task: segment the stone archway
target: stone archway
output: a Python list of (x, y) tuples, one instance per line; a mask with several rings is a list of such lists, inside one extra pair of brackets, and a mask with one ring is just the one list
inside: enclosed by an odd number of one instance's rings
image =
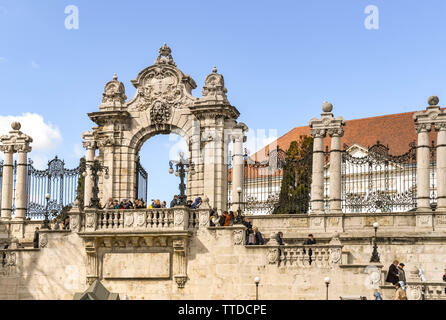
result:
[[(108, 197), (116, 199), (135, 199), (136, 160), (142, 144), (151, 137), (158, 134), (177, 133), (185, 139), (189, 147), (189, 157), (195, 164), (196, 174), (188, 178), (187, 197), (192, 199), (198, 196), (209, 199), (209, 204), (219, 210), (227, 208), (228, 146), (230, 140), (240, 139), (247, 129), (246, 125), (237, 123), (239, 112), (227, 99), (223, 76), (214, 68), (211, 74), (207, 76), (201, 98), (194, 97), (191, 91), (197, 87), (195, 81), (178, 69), (172, 57), (170, 48), (165, 44), (159, 49), (159, 55), (153, 65), (142, 70), (132, 82), (136, 89), (136, 94), (131, 100), (127, 101), (124, 84), (118, 81), (116, 74), (105, 86), (102, 103), (98, 112), (89, 113), (89, 118), (98, 125), (90, 132), (83, 132), (84, 146), (87, 150), (86, 157), (87, 162), (94, 162), (95, 149), (99, 149), (99, 159), (103, 165), (108, 167), (110, 174), (109, 180), (100, 176), (99, 183), (101, 203)], [(87, 170), (85, 193), (85, 199), (91, 199), (92, 174)], [(242, 154), (238, 151), (233, 153)]]

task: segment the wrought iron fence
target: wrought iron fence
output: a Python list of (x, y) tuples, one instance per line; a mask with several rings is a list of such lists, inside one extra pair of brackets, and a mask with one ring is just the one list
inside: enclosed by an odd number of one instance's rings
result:
[(142, 199), (144, 203), (147, 203), (148, 180), (148, 175), (147, 171), (143, 168), (140, 162), (139, 156), (136, 165), (137, 172), (136, 177), (136, 185), (137, 189), (136, 193), (138, 199)]
[(402, 212), (412, 210), (416, 208), (416, 147), (414, 143), (409, 144), (409, 149), (404, 155), (394, 156), (389, 154), (389, 148), (378, 141), (376, 144), (366, 150), (366, 155), (359, 157), (353, 155), (348, 151), (348, 146), (344, 146), (342, 158), (342, 202), (343, 212)]
[(431, 151), (430, 156), (430, 203), (432, 208), (436, 208), (437, 204), (437, 189), (436, 168), (436, 158), (437, 152), (436, 147), (434, 141), (432, 141), (432, 144), (430, 150)]
[(61, 213), (63, 207), (72, 205), (77, 195), (77, 187), (80, 171), (79, 167), (72, 169), (68, 169), (64, 167), (65, 163), (56, 156), (54, 159), (48, 162), (48, 168), (45, 170), (38, 170), (33, 166), (33, 162), (30, 158), (28, 165), (28, 196), (27, 217), (34, 219), (40, 219), (44, 217), (47, 203), (45, 196), (47, 193), (51, 196), (48, 202), (48, 210), (53, 216)]
[[(256, 161), (245, 155), (244, 164), (244, 174), (242, 208), (245, 214), (252, 215), (279, 213), (304, 213), (308, 212), (310, 204), (310, 188), (311, 182), (307, 179), (302, 179), (302, 175), (311, 175), (312, 155), (311, 153), (300, 159), (289, 159), (286, 152), (278, 148), (269, 153), (266, 159), (262, 161)], [(231, 188), (229, 185), (229, 207), (231, 204)]]

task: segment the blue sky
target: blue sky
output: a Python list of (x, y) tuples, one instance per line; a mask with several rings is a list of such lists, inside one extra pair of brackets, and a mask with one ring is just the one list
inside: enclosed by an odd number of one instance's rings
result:
[[(104, 85), (116, 72), (126, 87), (127, 96), (131, 98), (136, 92), (130, 82), (142, 69), (152, 64), (162, 43), (167, 42), (178, 67), (197, 82), (196, 96), (200, 96), (204, 80), (214, 65), (224, 75), (229, 99), (241, 112), (240, 120), (246, 123), (254, 133), (272, 130), (280, 136), (294, 127), (306, 125), (311, 118), (319, 115), (322, 102), (326, 99), (334, 104), (334, 114), (350, 119), (425, 109), (427, 97), (434, 94), (446, 99), (446, 61), (444, 54), (446, 47), (446, 2), (442, 0), (419, 1), (413, 0), (374, 0), (250, 1), (151, 1), (9, 0), (0, 0), (0, 131), (7, 131), (5, 123), (14, 117), (22, 116), (24, 120), (22, 131), (33, 134), (35, 142), (32, 157), (43, 163), (57, 154), (70, 166), (76, 165), (81, 151), (81, 133), (94, 125), (85, 114), (98, 110)], [(175, 177), (166, 178), (171, 142), (166, 135), (147, 142), (143, 147), (142, 162), (151, 175), (154, 194), (148, 196), (167, 200), (176, 190), (177, 185)], [(79, 7), (79, 30), (65, 29), (65, 8), (68, 4)], [(379, 30), (367, 30), (363, 24), (367, 16), (364, 11), (369, 4), (379, 8)], [(153, 157), (154, 151), (163, 150), (164, 157)]]

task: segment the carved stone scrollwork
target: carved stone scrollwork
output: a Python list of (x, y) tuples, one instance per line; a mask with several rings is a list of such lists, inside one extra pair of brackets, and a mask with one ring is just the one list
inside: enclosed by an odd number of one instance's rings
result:
[(235, 230), (234, 229), (233, 234), (234, 245), (241, 245), (243, 244), (244, 232), (243, 230)]
[(224, 79), (222, 75), (217, 73), (216, 67), (214, 67), (211, 74), (207, 76), (202, 92), (202, 100), (206, 101), (207, 100), (211, 100), (220, 101), (224, 103), (229, 103), (226, 95), (227, 91), (224, 85)]
[(407, 294), (408, 300), (421, 300), (422, 296), (422, 286), (420, 285), (409, 285), (407, 289)]
[(93, 239), (85, 239), (85, 248), (87, 256), (86, 273), (86, 280), (89, 285), (90, 285), (96, 280), (99, 278), (98, 273), (98, 265), (97, 246), (96, 241)]
[(311, 128), (310, 133), (313, 138), (324, 138), (326, 135), (326, 130), (324, 129), (312, 129)]
[(333, 265), (340, 264), (341, 262), (342, 253), (342, 249), (340, 248), (330, 248), (329, 250), (330, 258), (329, 262)]
[(40, 239), (39, 247), (41, 248), (45, 248), (48, 244), (48, 236), (45, 232), (45, 234), (40, 235), (39, 239)]
[(175, 212), (174, 217), (174, 225), (178, 227), (179, 226), (183, 225), (184, 221), (184, 213), (181, 211), (177, 212)]
[(344, 131), (341, 126), (340, 128), (332, 128), (328, 129), (328, 133), (330, 137), (342, 137), (344, 135)]
[(85, 215), (85, 225), (87, 229), (94, 229), (96, 225), (96, 212), (87, 212)]
[(187, 280), (187, 276), (176, 276), (174, 277), (178, 287), (179, 288), (181, 289), (184, 288)]
[(151, 121), (152, 123), (157, 124), (167, 123), (171, 117), (172, 113), (171, 108), (170, 106), (160, 101), (155, 101), (150, 111), (150, 115)]
[(426, 132), (432, 131), (431, 130), (431, 124), (427, 123), (419, 123), (421, 124), (416, 124), (415, 126), (417, 133)]
[(174, 278), (177, 284), (178, 288), (184, 288), (185, 284), (187, 280), (187, 259), (186, 255), (187, 249), (187, 239), (180, 238), (182, 239), (174, 239), (172, 243), (174, 250), (174, 269), (175, 271)]
[(275, 264), (279, 261), (280, 255), (280, 250), (277, 248), (271, 248), (273, 249), (269, 249), (267, 253), (267, 260), (269, 264)]
[(125, 102), (127, 98), (125, 94), (125, 88), (122, 82), (119, 82), (116, 74), (115, 74), (112, 81), (108, 82), (105, 86), (103, 96), (102, 103), (100, 109), (117, 107), (121, 107)]
[(208, 211), (204, 211), (199, 213), (199, 224), (200, 228), (205, 228), (209, 226), (209, 213)]

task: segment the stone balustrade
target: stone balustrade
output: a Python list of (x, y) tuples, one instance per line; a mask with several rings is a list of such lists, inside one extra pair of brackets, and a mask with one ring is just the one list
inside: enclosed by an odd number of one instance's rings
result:
[(328, 245), (281, 245), (246, 246), (247, 249), (254, 250), (259, 249), (266, 250), (266, 260), (268, 264), (275, 265), (279, 267), (317, 268), (329, 268), (333, 266), (341, 265), (342, 261), (342, 249), (343, 245), (339, 244), (330, 244)]
[(144, 209), (128, 209), (124, 210), (120, 209), (105, 210), (86, 209), (84, 213), (75, 208), (70, 212), (70, 219), (71, 229), (75, 231), (83, 231), (90, 232), (94, 231), (107, 232), (116, 232), (123, 233), (136, 231), (141, 232), (160, 231), (183, 230), (189, 230), (198, 229), (201, 223), (205, 227), (209, 219), (209, 209), (199, 209), (195, 210), (184, 207), (176, 207), (174, 208)]
[[(423, 300), (423, 293), (424, 295), (424, 300), (446, 300), (446, 282), (429, 282), (413, 281), (409, 281), (406, 285), (406, 292), (408, 300)], [(384, 294), (384, 299), (393, 299), (395, 289), (393, 285), (382, 285), (380, 287)]]

